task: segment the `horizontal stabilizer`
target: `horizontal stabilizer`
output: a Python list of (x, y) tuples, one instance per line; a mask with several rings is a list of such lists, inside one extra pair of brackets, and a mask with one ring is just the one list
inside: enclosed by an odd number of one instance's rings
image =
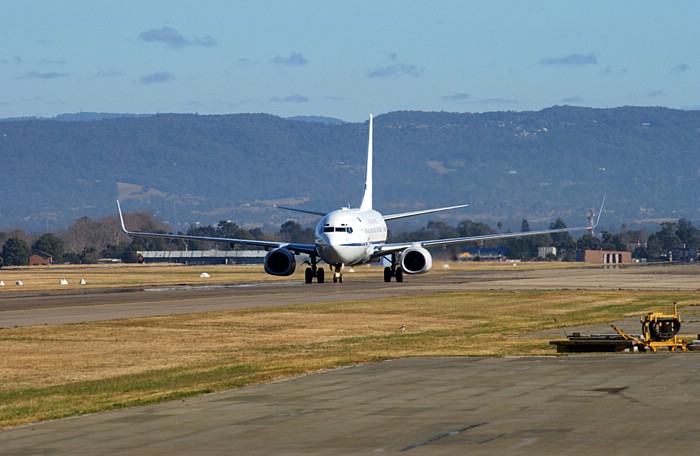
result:
[(297, 212), (315, 215), (322, 216), (323, 216), (327, 215), (327, 212), (325, 212), (309, 210), (294, 208), (281, 206), (275, 206), (281, 209)]
[(426, 214), (450, 210), (467, 207), (469, 204), (461, 204), (463, 205), (458, 205), (433, 209), (416, 211), (402, 213), (382, 216), (385, 221), (398, 219), (416, 216)]

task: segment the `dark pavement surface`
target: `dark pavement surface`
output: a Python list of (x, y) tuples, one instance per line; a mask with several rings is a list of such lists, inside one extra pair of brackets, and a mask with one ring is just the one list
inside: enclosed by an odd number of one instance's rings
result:
[(34, 454), (72, 455), (279, 454), (365, 454), (388, 453), (425, 454), (618, 454), (696, 454), (700, 448), (700, 383), (698, 379), (700, 356), (690, 353), (588, 355), (532, 358), (413, 358), (347, 368), (234, 391), (161, 404), (36, 424), (0, 432), (0, 453), (6, 456)]

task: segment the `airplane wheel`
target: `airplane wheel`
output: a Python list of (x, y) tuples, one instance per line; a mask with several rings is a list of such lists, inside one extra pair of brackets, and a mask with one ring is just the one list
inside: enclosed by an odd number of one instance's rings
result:
[(318, 283), (324, 283), (325, 274), (324, 273), (324, 269), (322, 268), (318, 268), (317, 271), (317, 279)]
[(392, 274), (391, 268), (389, 267), (385, 267), (384, 272), (384, 281), (388, 283), (389, 282), (391, 282)]
[(333, 283), (337, 283), (338, 282), (338, 278), (336, 274), (334, 274), (333, 277)]
[(399, 283), (403, 282), (403, 276), (404, 276), (402, 268), (397, 268), (396, 271), (395, 275), (396, 279), (396, 282)]
[(307, 268), (305, 271), (305, 283), (309, 284), (312, 283), (313, 279), (313, 272), (311, 268)]
[(338, 279), (339, 283), (343, 283), (343, 275), (341, 274), (340, 273)]

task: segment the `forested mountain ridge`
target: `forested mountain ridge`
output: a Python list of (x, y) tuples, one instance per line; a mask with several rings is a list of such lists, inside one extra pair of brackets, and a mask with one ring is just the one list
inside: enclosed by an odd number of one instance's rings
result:
[[(169, 222), (174, 230), (185, 230), (193, 223), (211, 224), (228, 218), (240, 224), (278, 224), (299, 215), (275, 209), (275, 203), (327, 211), (343, 205), (357, 206), (362, 194), (367, 143), (367, 123), (323, 123), (287, 119), (265, 114), (208, 115), (160, 114), (151, 116), (110, 118), (85, 122), (38, 120), (0, 121), (0, 177), (3, 187), (0, 203), (0, 229), (21, 228), (44, 232), (67, 226), (78, 217), (100, 217), (115, 213), (115, 199), (120, 198), (126, 211), (151, 210)], [(611, 109), (555, 107), (536, 112), (449, 113), (439, 112), (394, 112), (374, 117), (375, 207), (386, 213), (469, 202), (470, 208), (447, 215), (456, 220), (470, 219), (516, 231), (525, 217), (535, 229), (560, 218), (570, 225), (585, 224), (585, 210), (598, 205), (604, 193), (608, 195), (603, 223), (612, 229), (621, 226), (657, 226), (661, 220), (700, 220), (700, 111), (626, 107)]]

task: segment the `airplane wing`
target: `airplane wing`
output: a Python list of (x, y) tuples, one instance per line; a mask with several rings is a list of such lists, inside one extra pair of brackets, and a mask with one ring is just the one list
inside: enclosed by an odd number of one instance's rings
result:
[(462, 243), (475, 242), (488, 240), (501, 239), (520, 237), (576, 231), (589, 230), (594, 227), (588, 226), (584, 227), (580, 227), (532, 231), (508, 233), (501, 233), (482, 235), (451, 238), (399, 243), (390, 243), (378, 246), (372, 256), (376, 258), (389, 254), (402, 251), (413, 246), (430, 247)]
[(592, 230), (598, 226), (605, 201), (605, 196), (595, 223), (588, 226), (540, 230), (534, 231), (507, 233), (501, 233), (461, 237), (418, 241), (378, 245), (372, 255), (373, 258), (378, 258), (393, 253), (397, 253), (414, 246), (429, 247), (448, 245), (452, 244), (474, 242), (489, 240), (550, 234), (578, 231)]
[(117, 203), (120, 218), (121, 228), (124, 233), (131, 236), (157, 238), (188, 240), (218, 242), (232, 244), (248, 245), (268, 249), (274, 249), (284, 247), (295, 253), (302, 253), (311, 254), (316, 252), (316, 246), (313, 244), (307, 244), (285, 243), (281, 242), (218, 237), (157, 233), (129, 231), (126, 227), (119, 201)]

